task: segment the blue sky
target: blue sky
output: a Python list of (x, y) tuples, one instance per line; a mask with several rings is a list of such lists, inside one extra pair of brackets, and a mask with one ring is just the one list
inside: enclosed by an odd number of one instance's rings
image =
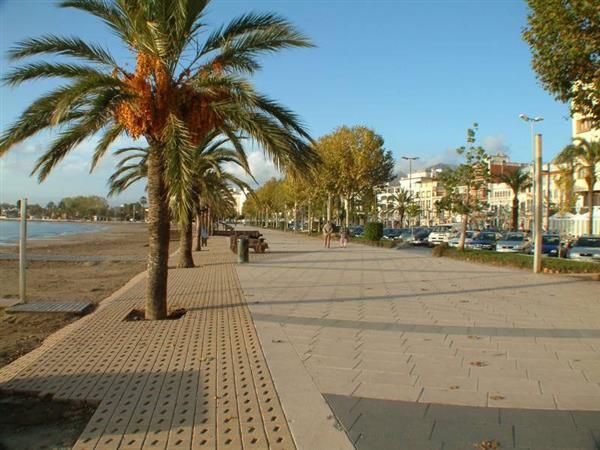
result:
[[(396, 157), (407, 154), (420, 156), (422, 164), (457, 161), (453, 149), (464, 143), (466, 128), (476, 121), (480, 124), (479, 140), (492, 152), (507, 152), (513, 160), (526, 161), (532, 157), (529, 126), (518, 119), (519, 113), (544, 116), (545, 120), (537, 129), (544, 135), (544, 159), (552, 157), (571, 140), (567, 106), (557, 102), (539, 86), (530, 65), (529, 49), (521, 39), (521, 31), (526, 23), (527, 8), (524, 1), (464, 0), (410, 1), (296, 0), (246, 1), (213, 0), (205, 20), (212, 27), (248, 11), (273, 11), (287, 17), (314, 40), (317, 48), (286, 51), (263, 59), (263, 70), (254, 80), (258, 88), (296, 111), (308, 126), (314, 138), (330, 132), (338, 125), (367, 125), (381, 134)], [(87, 174), (93, 142), (84, 143), (41, 185), (28, 175), (36, 158), (46, 146), (49, 135), (32, 138), (0, 160), (0, 201), (14, 202), (18, 197), (26, 195), (34, 202), (44, 203), (71, 195), (90, 194), (107, 195), (106, 182), (115, 162), (108, 157), (95, 173)], [(75, 11), (56, 8), (53, 0), (0, 0), (0, 72), (5, 73), (10, 67), (4, 55), (13, 43), (23, 38), (48, 33), (74, 35), (105, 44), (120, 59), (131, 61), (130, 57), (100, 22)], [(0, 129), (4, 130), (32, 100), (56, 84), (37, 81), (15, 88), (0, 86)], [(263, 181), (275, 172), (257, 150), (250, 158), (256, 177)], [(115, 204), (136, 199), (143, 195), (143, 186), (139, 185), (110, 202)]]

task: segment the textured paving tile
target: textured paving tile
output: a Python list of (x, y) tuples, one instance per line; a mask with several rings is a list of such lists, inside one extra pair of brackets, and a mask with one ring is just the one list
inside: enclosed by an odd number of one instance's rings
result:
[[(305, 368), (327, 399), (350, 396), (346, 406), (333, 409), (341, 422), (355, 424), (347, 427), (348, 435), (359, 448), (462, 449), (473, 448), (469, 440), (502, 438), (502, 448), (569, 448), (559, 438), (536, 442), (523, 432), (517, 442), (514, 424), (500, 421), (500, 411), (526, 411), (519, 423), (560, 422), (544, 413), (590, 412), (580, 420), (599, 419), (600, 399), (595, 393), (600, 385), (600, 283), (554, 275), (535, 275), (527, 272), (429, 257), (426, 250), (387, 250), (351, 244), (349, 248), (323, 250), (319, 240), (277, 232), (264, 231), (274, 253), (258, 256), (238, 271), (245, 295), (254, 302), (251, 315), (256, 323), (279, 328), (293, 346)], [(451, 408), (437, 430), (433, 427), (430, 436), (410, 432), (410, 419), (403, 432), (404, 415), (409, 406), (435, 409), (436, 405)], [(368, 402), (392, 401), (403, 406), (386, 408), (386, 415), (379, 412), (383, 404), (360, 410)], [(573, 448), (592, 448), (573, 434)], [(478, 417), (488, 418), (488, 410), (495, 420), (475, 426)], [(588, 437), (600, 433), (588, 425)], [(340, 378), (323, 375), (340, 371)], [(456, 414), (461, 426), (451, 420)], [(354, 379), (343, 376), (358, 373)]]
[(358, 449), (456, 449), (467, 450), (484, 441), (497, 441), (502, 449), (526, 448), (540, 450), (568, 449), (595, 450), (598, 444), (594, 437), (600, 435), (600, 412), (586, 412), (550, 411), (530, 409), (490, 408), (417, 403), (325, 394), (326, 399)]
[(98, 408), (76, 444), (75, 449), (263, 449), (291, 449), (295, 446), (234, 268), (235, 257), (230, 253), (225, 239), (213, 238), (210, 250), (193, 254), (201, 266), (194, 269), (174, 269), (169, 271), (169, 307), (187, 309), (186, 315), (177, 320), (127, 322), (123, 320), (132, 309), (144, 306), (145, 278), (138, 277), (117, 293), (102, 303), (96, 311), (50, 336), (38, 349), (0, 370), (0, 389), (9, 392), (27, 392), (52, 395), (57, 398), (93, 402)]

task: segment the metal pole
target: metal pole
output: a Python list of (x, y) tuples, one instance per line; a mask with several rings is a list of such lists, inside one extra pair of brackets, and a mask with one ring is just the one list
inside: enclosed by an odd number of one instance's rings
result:
[(547, 180), (546, 187), (547, 185), (546, 205), (545, 226), (546, 232), (550, 232), (549, 222), (551, 210), (551, 182), (550, 178), (551, 174), (551, 170), (550, 163), (548, 163), (548, 169), (546, 173)]
[(531, 140), (532, 148), (532, 163), (534, 175), (532, 178), (532, 204), (531, 208), (532, 218), (532, 224), (531, 229), (532, 235), (532, 239), (535, 243), (537, 226), (536, 221), (536, 193), (536, 186), (537, 182), (535, 173), (536, 155), (536, 144), (534, 130), (534, 126), (535, 122), (530, 119)]
[(20, 225), (19, 257), (19, 290), (21, 302), (26, 303), (26, 275), (27, 265), (26, 252), (27, 230), (27, 199), (23, 198), (20, 202), (20, 214), (21, 218)]
[(534, 257), (534, 263), (533, 270), (535, 274), (541, 272), (542, 266), (542, 232), (541, 228), (542, 224), (542, 172), (542, 137), (540, 133), (535, 136), (536, 157), (535, 160), (535, 190), (534, 194), (535, 214)]

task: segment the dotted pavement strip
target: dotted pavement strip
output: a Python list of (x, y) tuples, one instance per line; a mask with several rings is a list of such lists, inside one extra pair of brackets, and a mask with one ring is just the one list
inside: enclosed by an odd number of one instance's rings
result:
[(144, 307), (145, 276), (138, 276), (123, 289), (102, 303), (96, 311), (52, 335), (37, 349), (0, 370), (0, 390), (7, 392), (24, 392), (95, 403), (98, 408), (76, 444), (74, 449), (291, 449), (295, 446), (235, 272), (233, 255), (228, 249), (226, 239), (212, 238), (209, 250), (194, 254), (196, 262), (203, 265), (194, 269), (173, 269), (169, 271), (169, 308), (187, 308), (187, 313), (179, 320), (127, 322), (123, 320), (132, 309)]

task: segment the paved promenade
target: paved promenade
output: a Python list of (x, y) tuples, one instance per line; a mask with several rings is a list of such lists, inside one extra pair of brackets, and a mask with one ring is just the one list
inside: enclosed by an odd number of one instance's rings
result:
[[(534, 275), (526, 272), (434, 258), (422, 250), (387, 250), (352, 244), (346, 249), (322, 249), (320, 241), (266, 230), (265, 234), (273, 253), (262, 256), (250, 254), (252, 263), (237, 270), (259, 334), (281, 335), (277, 345), (288, 345), (325, 398), (356, 447), (368, 449), (469, 449), (478, 444), (498, 442), (502, 448), (559, 448), (596, 449), (600, 443), (600, 282), (553, 275)], [(286, 373), (272, 357), (277, 346), (262, 339), (264, 350), (285, 408)]]
[(271, 251), (265, 255), (250, 254), (251, 264), (237, 266), (224, 238), (211, 237), (209, 250), (193, 254), (199, 268), (169, 270), (169, 306), (188, 310), (181, 319), (153, 322), (124, 320), (132, 310), (144, 306), (145, 279), (143, 273), (102, 303), (98, 310), (49, 337), (42, 346), (0, 370), (0, 389), (91, 402), (98, 408), (74, 448), (79, 449), (298, 449), (304, 450), (385, 449), (597, 449), (600, 444), (600, 283), (553, 275), (539, 275), (431, 257), (425, 250), (387, 250), (352, 244), (346, 249), (322, 249), (319, 240), (265, 230)]
[(101, 304), (98, 310), (49, 337), (42, 346), (0, 370), (0, 389), (11, 392), (28, 392), (62, 399), (88, 401), (99, 406), (76, 444), (75, 449), (276, 449), (291, 449), (295, 447), (237, 279), (233, 263), (234, 259), (224, 238), (211, 238), (209, 251), (194, 254), (195, 260), (203, 266), (193, 269), (173, 269), (169, 271), (169, 304), (171, 308), (187, 308), (187, 313), (181, 319), (152, 322), (123, 320), (132, 310), (144, 306), (145, 279), (142, 274)]

